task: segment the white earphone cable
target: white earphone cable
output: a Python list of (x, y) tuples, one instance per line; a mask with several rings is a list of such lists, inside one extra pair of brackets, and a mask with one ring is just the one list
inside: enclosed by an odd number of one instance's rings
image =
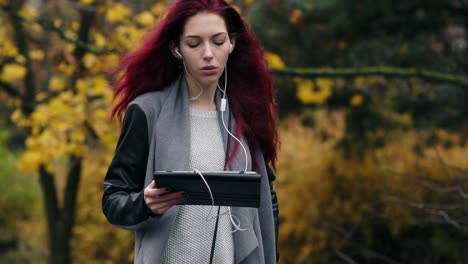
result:
[(196, 82), (200, 89), (200, 92), (195, 96), (191, 98), (188, 99), (190, 100), (195, 100), (199, 98), (202, 94), (203, 93), (203, 89), (201, 85), (189, 72), (186, 67), (184, 60), (182, 58), (182, 61), (185, 71), (190, 78)]

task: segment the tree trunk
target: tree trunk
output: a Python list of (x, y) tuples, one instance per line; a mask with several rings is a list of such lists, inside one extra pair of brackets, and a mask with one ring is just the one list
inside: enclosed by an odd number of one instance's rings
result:
[(67, 176), (67, 181), (64, 193), (63, 208), (59, 208), (59, 205), (57, 197), (57, 190), (54, 181), (53, 175), (48, 172), (43, 165), (39, 170), (41, 187), (44, 198), (44, 205), (48, 229), (48, 233), (50, 261), (51, 264), (67, 264), (72, 263), (72, 257), (70, 245), (76, 209), (76, 201), (81, 173), (82, 163), (82, 159), (77, 157), (71, 157), (69, 172)]

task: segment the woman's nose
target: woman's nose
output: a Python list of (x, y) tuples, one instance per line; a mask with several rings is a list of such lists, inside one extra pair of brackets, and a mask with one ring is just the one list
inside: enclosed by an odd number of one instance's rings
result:
[(206, 44), (203, 51), (203, 59), (207, 60), (211, 60), (213, 58), (213, 54), (212, 49), (209, 44)]

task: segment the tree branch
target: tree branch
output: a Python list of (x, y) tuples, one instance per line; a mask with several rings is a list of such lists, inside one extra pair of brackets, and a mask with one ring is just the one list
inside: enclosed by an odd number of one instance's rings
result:
[(60, 212), (58, 206), (57, 193), (55, 183), (52, 175), (46, 171), (44, 164), (39, 167), (39, 173), (40, 183), (43, 195), (44, 203), (44, 207), (46, 212), (46, 216), (48, 228), (48, 234), (50, 249), (56, 248), (58, 230), (57, 228), (60, 221)]
[(11, 85), (8, 83), (1, 81), (0, 82), (0, 89), (1, 89), (6, 92), (6, 93), (12, 97), (17, 98), (21, 98), (21, 94)]
[(62, 234), (66, 236), (70, 235), (74, 222), (76, 207), (76, 202), (79, 185), (82, 168), (82, 158), (78, 157), (72, 156), (70, 160), (70, 164), (66, 185), (64, 192), (64, 206), (62, 210), (63, 214), (63, 229)]
[(331, 78), (348, 78), (362, 76), (374, 76), (393, 77), (406, 79), (411, 78), (417, 78), (428, 81), (441, 82), (457, 85), (468, 88), (468, 80), (465, 76), (445, 73), (425, 69), (411, 68), (404, 68), (384, 66), (378, 67), (345, 68), (271, 68), (270, 70), (272, 74), (279, 76), (299, 77), (308, 78), (328, 77)]
[(21, 55), (23, 55), (25, 59), (25, 66), (27, 70), (26, 75), (24, 79), (25, 93), (21, 97), (22, 105), (22, 109), (23, 113), (27, 115), (31, 113), (34, 109), (35, 101), (35, 76), (34, 72), (32, 68), (32, 62), (29, 55), (29, 48), (27, 40), (27, 35), (24, 29), (22, 22), (18, 13), (20, 9), (24, 3), (24, 0), (19, 1), (11, 1), (10, 5), (4, 7), (8, 14), (12, 25), (15, 30), (15, 41), (19, 51)]

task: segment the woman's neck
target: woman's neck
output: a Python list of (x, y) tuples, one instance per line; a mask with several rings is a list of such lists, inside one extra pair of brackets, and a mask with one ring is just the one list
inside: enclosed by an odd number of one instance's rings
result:
[(214, 99), (216, 90), (216, 84), (201, 87), (197, 82), (186, 76), (186, 81), (188, 86), (188, 90), (190, 102), (190, 107), (198, 110), (215, 111), (216, 109), (216, 104)]

